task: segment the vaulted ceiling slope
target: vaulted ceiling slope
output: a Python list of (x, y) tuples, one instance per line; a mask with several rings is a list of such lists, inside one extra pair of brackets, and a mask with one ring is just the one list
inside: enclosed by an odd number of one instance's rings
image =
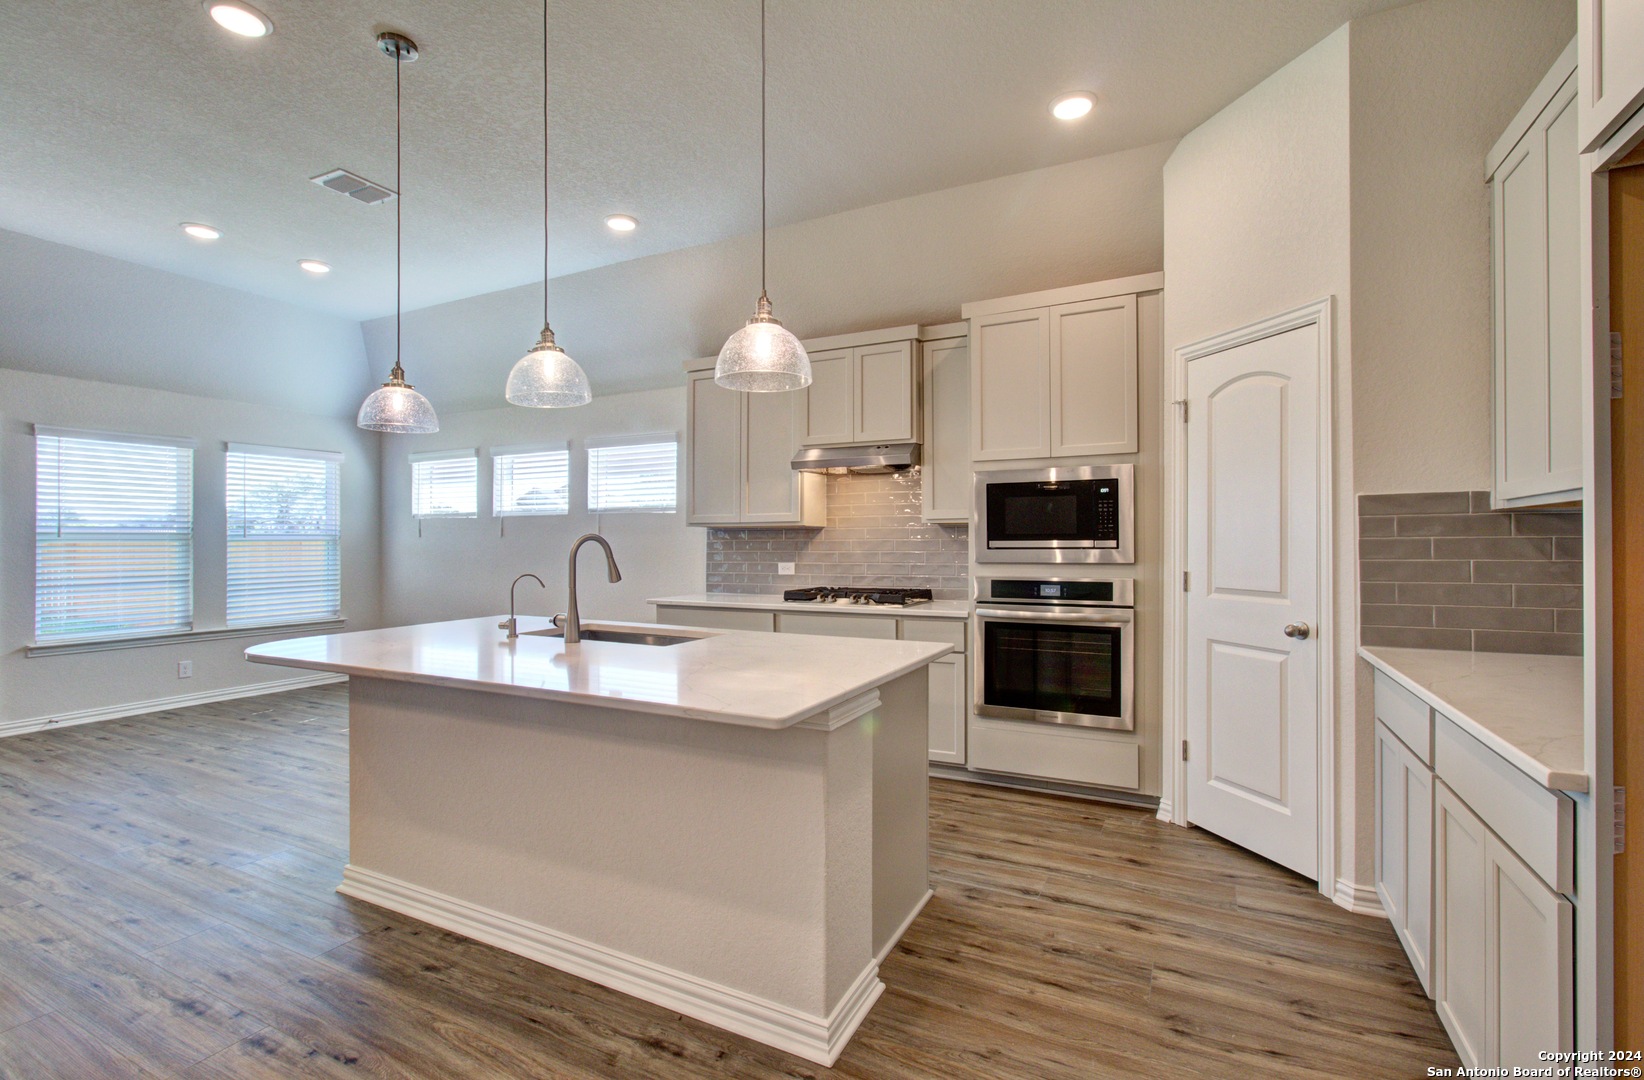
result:
[[(195, 0), (111, 4), (103, 0), (0, 0), (0, 227), (361, 321), (393, 310), (391, 207), (366, 207), (310, 184), (307, 178), (339, 166), (385, 184), (393, 182), (392, 67), (371, 45), (377, 31), (394, 27), (418, 40), (423, 58), (405, 70), (405, 300), (411, 309), (540, 281), (540, 9), (535, 0), (453, 4), (442, 0), (258, 0), (277, 28), (266, 40), (235, 39), (210, 23)], [(771, 221), (787, 224), (1178, 138), (1342, 23), (1399, 0), (770, 0)], [(554, 275), (559, 276), (745, 235), (757, 227), (757, 0), (552, 0)], [(1072, 127), (1050, 120), (1048, 101), (1069, 88), (1096, 92), (1097, 114)], [(212, 246), (186, 240), (177, 223), (206, 220), (226, 234)], [(602, 222), (616, 211), (638, 216), (640, 231), (618, 238)], [(298, 258), (330, 261), (335, 272), (318, 280), (296, 270)]]

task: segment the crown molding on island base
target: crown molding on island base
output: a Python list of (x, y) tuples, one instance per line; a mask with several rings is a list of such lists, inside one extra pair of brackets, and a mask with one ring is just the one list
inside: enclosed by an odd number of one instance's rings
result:
[(490, 945), (786, 1051), (824, 1066), (831, 1066), (884, 990), (876, 960), (867, 964), (828, 1017), (818, 1016), (680, 972), (573, 936), (398, 879), (350, 864), (345, 868), (340, 893)]
[(65, 727), (268, 694), (345, 681), (347, 676), (330, 673), (322, 673), (222, 689), (10, 721), (0, 721), (0, 738), (31, 733), (51, 728)]

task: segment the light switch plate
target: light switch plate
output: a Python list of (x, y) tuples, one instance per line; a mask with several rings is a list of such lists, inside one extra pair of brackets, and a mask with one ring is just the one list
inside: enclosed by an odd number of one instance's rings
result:
[(777, 562), (777, 574), (780, 576), (794, 576), (795, 572), (795, 562)]

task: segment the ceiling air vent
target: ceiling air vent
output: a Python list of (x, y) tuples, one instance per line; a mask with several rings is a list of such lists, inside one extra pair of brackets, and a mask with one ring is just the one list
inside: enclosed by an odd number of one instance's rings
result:
[(383, 186), (367, 180), (344, 169), (338, 169), (311, 178), (312, 182), (366, 204), (375, 204), (391, 200), (395, 197), (395, 193)]

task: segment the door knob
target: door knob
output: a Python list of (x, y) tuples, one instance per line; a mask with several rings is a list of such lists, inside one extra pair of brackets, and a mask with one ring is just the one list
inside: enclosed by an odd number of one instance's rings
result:
[(1305, 640), (1310, 636), (1311, 628), (1307, 623), (1301, 622), (1288, 624), (1284, 628), (1283, 633), (1288, 637), (1299, 640)]

